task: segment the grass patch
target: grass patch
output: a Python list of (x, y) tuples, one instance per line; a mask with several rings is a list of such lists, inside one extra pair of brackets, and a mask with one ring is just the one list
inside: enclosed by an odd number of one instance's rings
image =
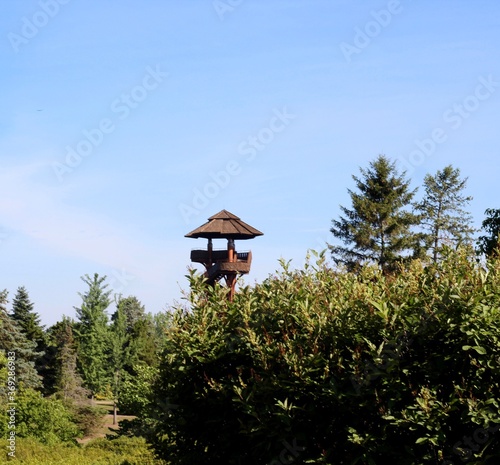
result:
[[(96, 439), (84, 445), (65, 443), (50, 446), (42, 444), (31, 438), (18, 438), (16, 442), (16, 460), (12, 462), (27, 465), (169, 465), (164, 462), (156, 459), (143, 438), (127, 438), (123, 437), (114, 440)], [(2, 460), (6, 457), (7, 441), (1, 439), (0, 444), (2, 451), (0, 463), (6, 463)]]

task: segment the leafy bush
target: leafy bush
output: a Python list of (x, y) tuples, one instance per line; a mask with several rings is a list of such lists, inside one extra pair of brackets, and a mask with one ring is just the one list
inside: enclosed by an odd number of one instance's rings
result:
[(118, 434), (122, 436), (139, 436), (148, 437), (154, 433), (154, 420), (149, 416), (152, 409), (153, 386), (158, 376), (158, 368), (141, 364), (134, 367), (135, 375), (127, 378), (122, 387), (118, 401), (118, 407), (121, 415), (134, 415), (137, 417), (130, 420), (126, 419), (120, 421)]
[(81, 436), (81, 432), (74, 422), (73, 414), (65, 405), (61, 400), (50, 398), (44, 398), (41, 393), (30, 389), (25, 389), (20, 391), (16, 399), (16, 424), (15, 431), (17, 437), (33, 437), (42, 443), (49, 444), (53, 444), (62, 441), (71, 441)]
[(128, 376), (123, 383), (118, 401), (118, 407), (121, 415), (138, 415), (142, 414), (150, 403), (150, 396), (152, 392), (152, 383), (158, 375), (158, 368), (146, 365), (136, 365), (134, 368), (134, 376)]
[[(61, 399), (56, 395), (45, 397), (39, 392), (23, 386), (23, 383), (19, 383), (18, 390), (15, 391), (15, 402), (13, 406), (7, 404), (7, 397), (0, 398), (0, 437), (7, 437), (9, 433), (15, 433), (16, 437), (24, 438), (31, 437), (44, 444), (53, 444), (61, 442), (73, 442), (77, 438), (91, 434), (103, 424), (106, 409), (91, 406), (89, 399), (82, 399), (78, 401)], [(0, 351), (0, 385), (2, 380), (5, 382), (7, 377), (6, 366), (7, 359), (2, 351)], [(16, 429), (9, 429), (8, 418), (7, 414), (12, 415)]]
[(232, 303), (227, 300), (225, 288), (207, 289), (201, 276), (191, 273), (191, 310), (178, 309), (171, 327), (154, 393), (156, 409), (151, 414), (153, 433), (149, 437), (159, 454), (177, 464), (267, 464), (271, 463), (356, 464), (397, 463), (401, 465), (455, 463), (465, 458), (471, 463), (483, 463), (500, 458), (499, 433), (500, 325), (500, 260), (490, 262), (488, 271), (468, 259), (466, 251), (451, 252), (438, 266), (425, 267), (417, 261), (394, 275), (383, 276), (376, 268), (367, 267), (357, 274), (330, 268), (321, 253), (314, 265), (309, 261), (302, 270), (293, 270), (284, 261), (282, 270), (253, 288), (242, 288)]

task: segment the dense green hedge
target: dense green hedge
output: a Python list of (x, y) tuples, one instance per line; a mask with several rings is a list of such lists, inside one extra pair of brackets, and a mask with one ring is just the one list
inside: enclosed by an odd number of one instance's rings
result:
[(282, 270), (258, 285), (240, 290), (232, 304), (227, 301), (223, 287), (208, 292), (200, 276), (191, 273), (191, 308), (178, 310), (170, 333), (155, 392), (155, 431), (151, 438), (160, 454), (177, 465), (230, 464), (249, 465), (289, 463), (338, 464), (405, 464), (497, 463), (500, 456), (499, 408), (500, 354), (500, 261), (490, 262), (488, 273), (462, 251), (452, 252), (438, 267), (425, 267), (417, 262), (393, 276), (385, 276), (373, 267), (356, 274), (330, 269), (322, 254), (300, 270), (293, 270), (284, 262)]

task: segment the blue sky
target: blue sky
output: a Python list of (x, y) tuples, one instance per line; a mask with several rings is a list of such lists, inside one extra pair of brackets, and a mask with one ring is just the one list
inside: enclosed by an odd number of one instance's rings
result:
[(469, 207), (479, 227), (485, 208), (500, 208), (496, 195), (498, 179), (500, 80), (500, 3), (493, 0), (414, 1), (280, 0), (145, 0), (21, 0), (3, 3), (0, 21), (0, 76), (4, 111), (0, 115), (0, 246), (2, 287), (14, 294), (18, 286), (25, 285), (45, 325), (53, 324), (64, 315), (73, 316), (85, 286), (79, 276), (96, 273), (107, 276), (111, 288), (126, 295), (136, 295), (152, 313), (163, 310), (181, 297), (192, 247), (205, 247), (204, 241), (188, 239), (183, 236), (224, 207), (266, 234), (238, 248), (253, 250), (253, 268), (245, 283), (261, 280), (277, 269), (280, 256), (300, 266), (309, 248), (322, 249), (329, 239), (330, 219), (339, 217), (339, 205), (349, 206), (348, 188), (354, 187), (351, 177), (381, 153), (400, 162), (417, 188), (425, 175), (453, 163), (468, 179), (468, 193), (475, 198)]

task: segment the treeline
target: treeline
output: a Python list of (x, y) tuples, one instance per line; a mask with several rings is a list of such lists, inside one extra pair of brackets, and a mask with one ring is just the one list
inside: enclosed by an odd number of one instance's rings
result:
[[(91, 400), (97, 398), (117, 401), (120, 397), (122, 387), (133, 380), (144, 367), (153, 369), (159, 365), (159, 356), (165, 343), (165, 332), (169, 318), (167, 313), (150, 314), (146, 312), (144, 307), (135, 296), (112, 296), (105, 278), (95, 274), (81, 277), (87, 287), (86, 292), (80, 294), (81, 304), (76, 310), (76, 320), (66, 317), (47, 329), (43, 326), (25, 287), (19, 287), (9, 308), (7, 291), (0, 292), (0, 435), (5, 438), (9, 428), (8, 399), (9, 392), (15, 399), (15, 429), (16, 437), (33, 436), (45, 443), (72, 440), (92, 432), (100, 423), (103, 413)], [(108, 310), (114, 307), (110, 316)]]
[(433, 174), (427, 174), (424, 179), (422, 200), (416, 200), (417, 189), (411, 189), (411, 180), (397, 170), (395, 162), (380, 154), (366, 169), (360, 168), (361, 176), (353, 176), (356, 189), (348, 190), (351, 200), (351, 208), (340, 206), (342, 216), (332, 221), (331, 233), (338, 242), (329, 246), (334, 262), (343, 265), (349, 270), (355, 270), (368, 263), (375, 263), (385, 272), (392, 272), (416, 259), (421, 260), (425, 263), (437, 263), (450, 248), (455, 249), (460, 246), (468, 247), (479, 256), (491, 256), (497, 246), (497, 241), (500, 230), (500, 209), (487, 209), (482, 225), (483, 233), (476, 241), (472, 217), (467, 208), (473, 197), (465, 194), (467, 178), (461, 178), (459, 169), (449, 165)]

